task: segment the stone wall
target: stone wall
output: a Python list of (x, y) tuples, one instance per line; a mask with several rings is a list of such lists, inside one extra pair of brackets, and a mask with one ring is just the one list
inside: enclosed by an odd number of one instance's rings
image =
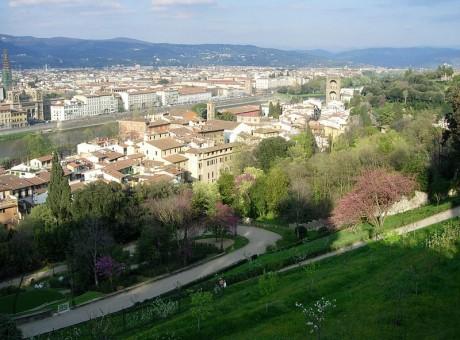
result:
[(428, 194), (424, 192), (416, 191), (414, 196), (413, 197), (409, 199), (407, 198), (403, 198), (402, 200), (395, 204), (393, 206), (390, 210), (388, 215), (393, 215), (421, 207), (429, 202), (428, 198)]

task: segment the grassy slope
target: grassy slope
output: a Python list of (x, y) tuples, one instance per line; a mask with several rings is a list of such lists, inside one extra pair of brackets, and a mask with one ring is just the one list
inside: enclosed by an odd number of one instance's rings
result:
[[(292, 257), (300, 259), (304, 257), (309, 257), (312, 255), (340, 248), (354, 243), (358, 241), (369, 239), (368, 225), (362, 225), (354, 232), (347, 230), (342, 230), (324, 237), (313, 240), (304, 244), (276, 252), (266, 254), (251, 262), (242, 265), (230, 270), (226, 274), (227, 276), (242, 273), (257, 266), (261, 267), (269, 265), (275, 268), (280, 268), (288, 264), (287, 261), (291, 261)], [(386, 219), (384, 229), (388, 231), (425, 218), (446, 210), (452, 207), (456, 201), (450, 201), (437, 205), (429, 205), (403, 213), (391, 216)], [(271, 226), (266, 228), (276, 232)], [(279, 226), (278, 229), (283, 227)]]
[[(143, 339), (164, 334), (175, 334), (178, 339), (304, 339), (309, 337), (302, 314), (294, 306), (295, 302), (309, 304), (322, 297), (336, 300), (337, 308), (328, 316), (323, 333), (325, 339), (396, 339), (400, 338), (447, 339), (456, 338), (460, 331), (460, 255), (455, 253), (447, 254), (435, 253), (425, 247), (426, 234), (442, 227), (438, 225), (411, 234), (394, 242), (380, 242), (342, 256), (323, 261), (315, 268), (309, 270), (299, 269), (281, 275), (277, 291), (267, 297), (260, 297), (256, 278), (229, 287), (223, 297), (217, 298), (214, 303), (215, 311), (210, 319), (204, 322), (202, 331), (198, 333), (193, 319), (187, 307), (188, 301), (182, 303), (183, 312), (172, 319), (146, 329), (141, 329), (135, 336), (132, 332), (122, 335), (133, 339)], [(268, 312), (264, 311), (266, 301), (271, 303)]]
[[(63, 294), (53, 289), (33, 289), (20, 293), (18, 297), (17, 308), (17, 313), (22, 312), (39, 306), (48, 303), (59, 300), (63, 299)], [(0, 313), (13, 313), (14, 293), (0, 298)]]

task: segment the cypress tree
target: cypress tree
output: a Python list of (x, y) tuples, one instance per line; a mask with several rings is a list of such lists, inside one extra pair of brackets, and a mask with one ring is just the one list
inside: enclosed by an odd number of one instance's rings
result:
[(269, 111), (268, 115), (271, 117), (275, 116), (274, 115), (274, 106), (272, 102), (270, 100), (269, 107)]
[(64, 172), (60, 164), (58, 156), (56, 152), (54, 152), (53, 155), (51, 175), (50, 183), (48, 189), (48, 194), (46, 204), (50, 209), (53, 215), (56, 219), (58, 224), (60, 224), (68, 220), (70, 216), (71, 194), (70, 187), (67, 179), (64, 175)]

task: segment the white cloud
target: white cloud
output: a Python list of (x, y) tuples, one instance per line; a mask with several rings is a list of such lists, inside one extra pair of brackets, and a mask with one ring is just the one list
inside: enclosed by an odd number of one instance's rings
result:
[(170, 7), (177, 6), (175, 7), (182, 6), (190, 6), (188, 7), (199, 5), (211, 5), (216, 3), (216, 0), (152, 0), (152, 6), (154, 10), (164, 10)]
[(40, 6), (50, 5), (57, 6), (78, 6), (80, 5), (96, 7), (100, 7), (116, 9), (123, 7), (118, 1), (114, 0), (101, 0), (97, 1), (85, 0), (9, 0), (9, 7)]

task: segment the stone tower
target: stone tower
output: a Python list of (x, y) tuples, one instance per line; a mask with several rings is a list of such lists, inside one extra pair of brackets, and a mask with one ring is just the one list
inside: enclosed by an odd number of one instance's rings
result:
[(340, 96), (341, 84), (340, 77), (332, 76), (328, 76), (326, 80), (326, 105), (332, 101), (339, 100), (340, 100)]
[(12, 84), (12, 75), (7, 48), (3, 50), (2, 61), (2, 81), (5, 92), (11, 90)]
[(213, 120), (215, 120), (216, 112), (216, 104), (214, 102), (210, 101), (207, 104), (207, 119), (208, 121)]

